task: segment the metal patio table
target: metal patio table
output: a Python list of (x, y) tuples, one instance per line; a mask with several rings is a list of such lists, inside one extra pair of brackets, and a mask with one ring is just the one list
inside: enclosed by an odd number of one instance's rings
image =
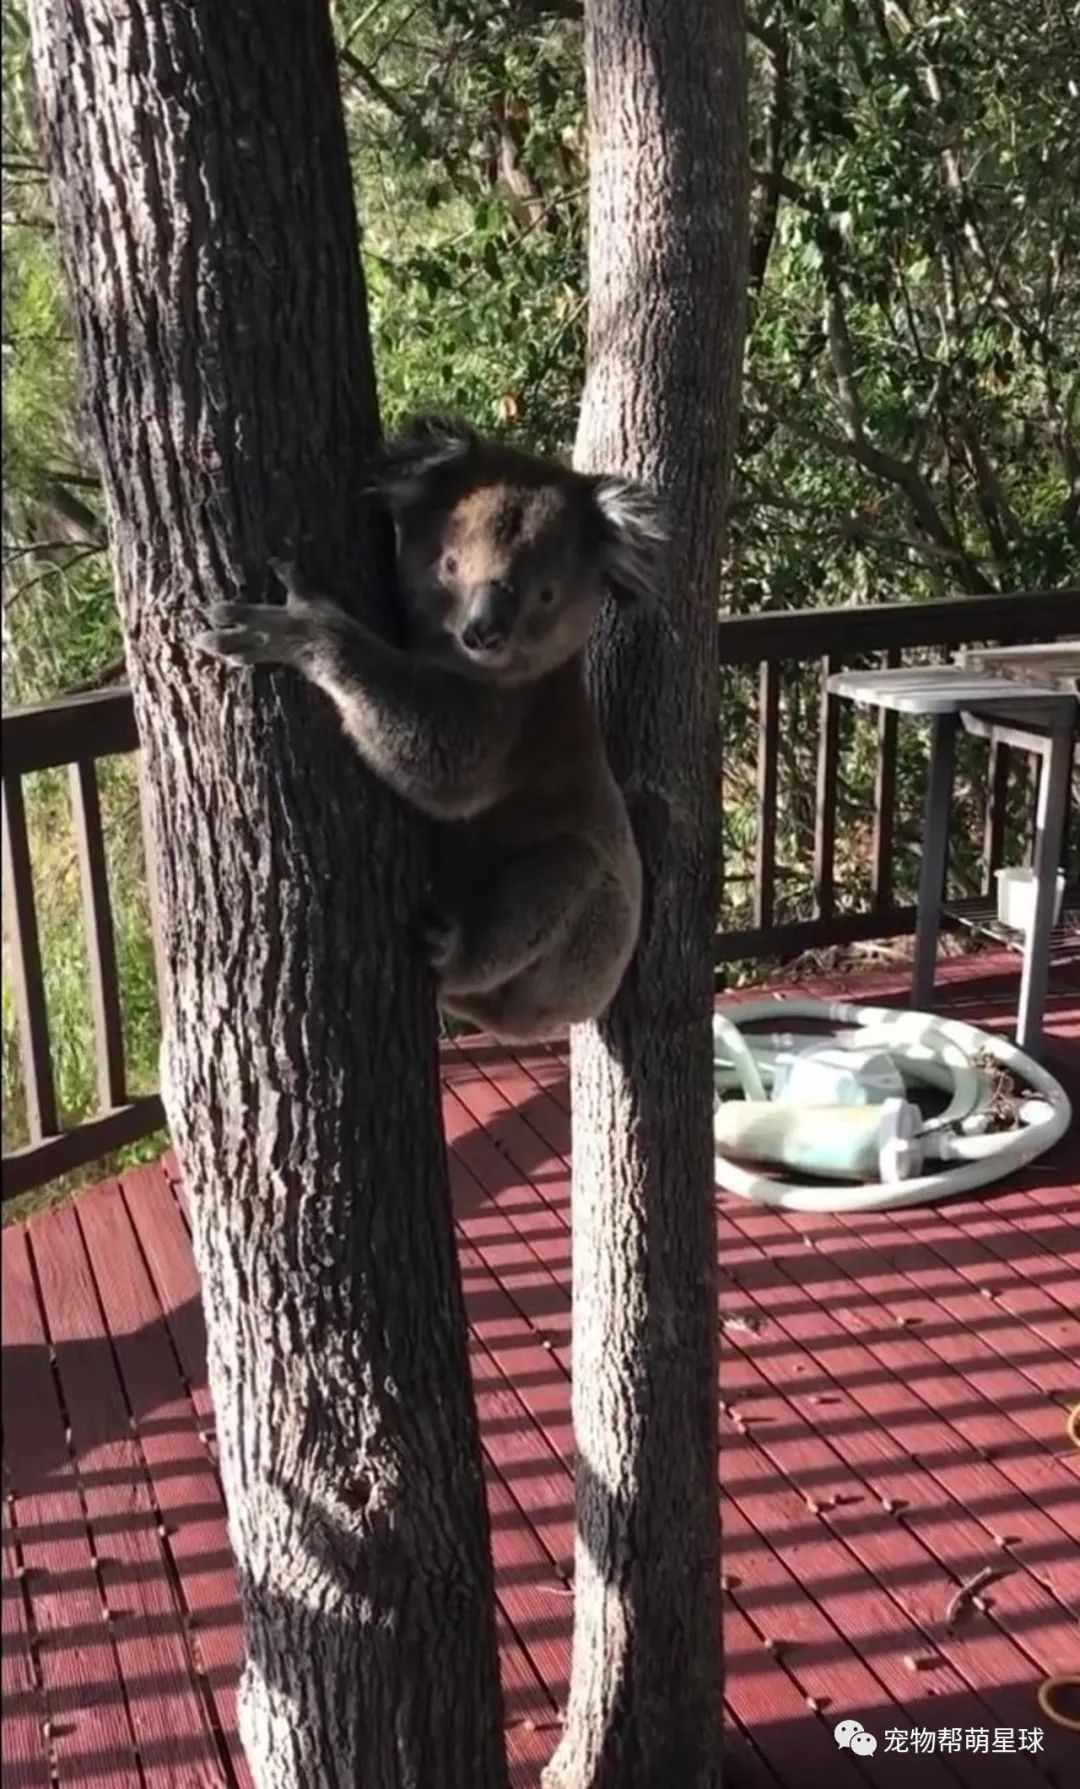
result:
[(860, 705), (931, 720), (932, 736), (917, 914), (911, 1003), (924, 1011), (932, 999), (948, 857), (956, 740), (959, 726), (980, 737), (994, 739), (1041, 757), (1033, 864), (1037, 885), (1033, 919), (1025, 941), (1016, 1035), (1019, 1047), (1035, 1057), (1040, 1053), (1048, 979), (1056, 877), (1062, 858), (1070, 774), (1080, 701), (1074, 692), (1051, 680), (1017, 682), (1004, 675), (974, 671), (955, 664), (870, 671), (842, 671), (828, 678), (828, 691)]

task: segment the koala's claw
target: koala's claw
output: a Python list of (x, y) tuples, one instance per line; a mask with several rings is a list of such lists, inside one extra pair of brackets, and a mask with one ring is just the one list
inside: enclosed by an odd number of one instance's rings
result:
[(423, 920), (420, 930), (421, 939), (428, 962), (437, 975), (444, 974), (460, 949), (461, 929), (458, 922), (438, 913), (430, 912)]
[(297, 566), (292, 560), (276, 557), (270, 557), (268, 563), (272, 572), (287, 594), (290, 603), (301, 600), (303, 581)]
[(193, 643), (197, 651), (230, 662), (239, 664), (252, 663), (264, 652), (269, 643), (269, 636), (263, 631), (234, 626), (202, 632), (196, 636)]
[(197, 635), (194, 642), (196, 649), (229, 662), (243, 664), (293, 662), (305, 641), (298, 619), (277, 605), (252, 605), (218, 602), (212, 606), (209, 613), (211, 628)]

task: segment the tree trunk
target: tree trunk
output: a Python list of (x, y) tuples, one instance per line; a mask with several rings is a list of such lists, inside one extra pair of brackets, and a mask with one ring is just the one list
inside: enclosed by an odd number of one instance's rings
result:
[(221, 1462), (248, 1637), (240, 1726), (259, 1789), (499, 1789), (505, 1784), (487, 1523), (439, 1116), (435, 1021), (429, 979), (407, 940), (423, 867), (419, 835), (352, 757), (328, 705), (292, 674), (226, 671), (191, 648), (212, 600), (266, 597), (268, 554), (297, 549), (315, 581), (388, 589), (386, 543), (360, 501), (362, 462), (378, 431), (373, 372), (332, 41), (322, 0), (31, 0), (34, 57), (91, 420), (104, 473), (132, 689), (152, 786), (165, 962), (169, 1112), (193, 1208)]
[(721, 1699), (718, 1562), (717, 1357), (711, 1043), (717, 816), (713, 779), (718, 695), (716, 629), (724, 511), (736, 425), (746, 277), (747, 193), (742, 15), (738, 0), (586, 0), (586, 45), (590, 143), (590, 298), (588, 376), (577, 454), (583, 469), (616, 469), (654, 484), (671, 502), (670, 588), (654, 615), (609, 624), (596, 643), (590, 667), (614, 768), (626, 791), (645, 867), (646, 905), (640, 949), (609, 1016), (573, 1035), (574, 1412), (578, 1459), (574, 1655), (566, 1734), (545, 1779), (549, 1789), (710, 1789), (720, 1781)]

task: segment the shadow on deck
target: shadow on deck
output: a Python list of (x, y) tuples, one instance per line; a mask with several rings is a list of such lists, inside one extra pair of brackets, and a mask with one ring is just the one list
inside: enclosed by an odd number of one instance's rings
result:
[[(722, 1415), (729, 1783), (769, 1789), (810, 1789), (813, 1784), (1031, 1789), (1080, 1781), (1080, 1736), (1048, 1723), (1035, 1701), (1043, 1677), (1080, 1669), (1080, 1456), (1065, 1439), (1066, 1410), (1080, 1399), (1080, 1154), (1076, 1136), (997, 1192), (935, 1208), (848, 1219), (779, 1214), (720, 1200)], [(241, 1640), (205, 1376), (204, 1339), (182, 1195), (165, 1163), (105, 1184), (3, 1236), (4, 1447), (4, 1783), (10, 1789), (247, 1783), (234, 1733)], [(555, 1743), (568, 1675), (572, 1564), (568, 1157), (570, 1132), (566, 1070), (558, 1054), (460, 1046), (444, 1055), (445, 1112), (496, 1556), (508, 1732), (516, 1785), (534, 1785)], [(981, 1022), (1008, 1024), (1015, 1006), (1015, 972), (1006, 958), (946, 965), (938, 1006)], [(1052, 1000), (1052, 1056), (1080, 1094), (1080, 978)], [(1000, 1574), (953, 1637), (943, 1617), (956, 1588), (988, 1566)], [(872, 1757), (838, 1750), (831, 1728), (850, 1716), (878, 1738)], [(859, 985), (860, 998), (901, 989), (897, 976)]]

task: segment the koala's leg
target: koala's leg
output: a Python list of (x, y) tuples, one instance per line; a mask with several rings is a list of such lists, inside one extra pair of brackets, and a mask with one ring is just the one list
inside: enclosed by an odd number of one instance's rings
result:
[(566, 1032), (567, 1024), (562, 1018), (537, 1005), (532, 998), (527, 976), (489, 994), (449, 998), (442, 1003), (443, 1010), (453, 1017), (466, 1020), (501, 1043), (520, 1046), (556, 1040)]
[(212, 629), (196, 638), (197, 648), (234, 663), (294, 666), (334, 701), (348, 733), (369, 766), (404, 798), (438, 818), (458, 818), (482, 811), (499, 799), (506, 756), (516, 737), (515, 707), (506, 692), (422, 663), (377, 636), (329, 600), (309, 592), (292, 567), (274, 565), (290, 594), (286, 605), (220, 604), (211, 611)]
[(450, 995), (484, 994), (509, 981), (558, 947), (568, 938), (602, 876), (600, 865), (585, 839), (565, 835), (510, 858), (499, 869), (475, 911), (449, 919), (429, 933), (430, 958), (437, 973), (440, 991)]
[(603, 878), (578, 914), (567, 936), (525, 971), (490, 991), (456, 994), (440, 992), (440, 1004), (450, 1013), (468, 1020), (501, 1041), (510, 1044), (527, 1044), (560, 1036), (571, 1025), (599, 1018), (610, 1005), (623, 978), (638, 937), (639, 910), (635, 896), (613, 879)]

